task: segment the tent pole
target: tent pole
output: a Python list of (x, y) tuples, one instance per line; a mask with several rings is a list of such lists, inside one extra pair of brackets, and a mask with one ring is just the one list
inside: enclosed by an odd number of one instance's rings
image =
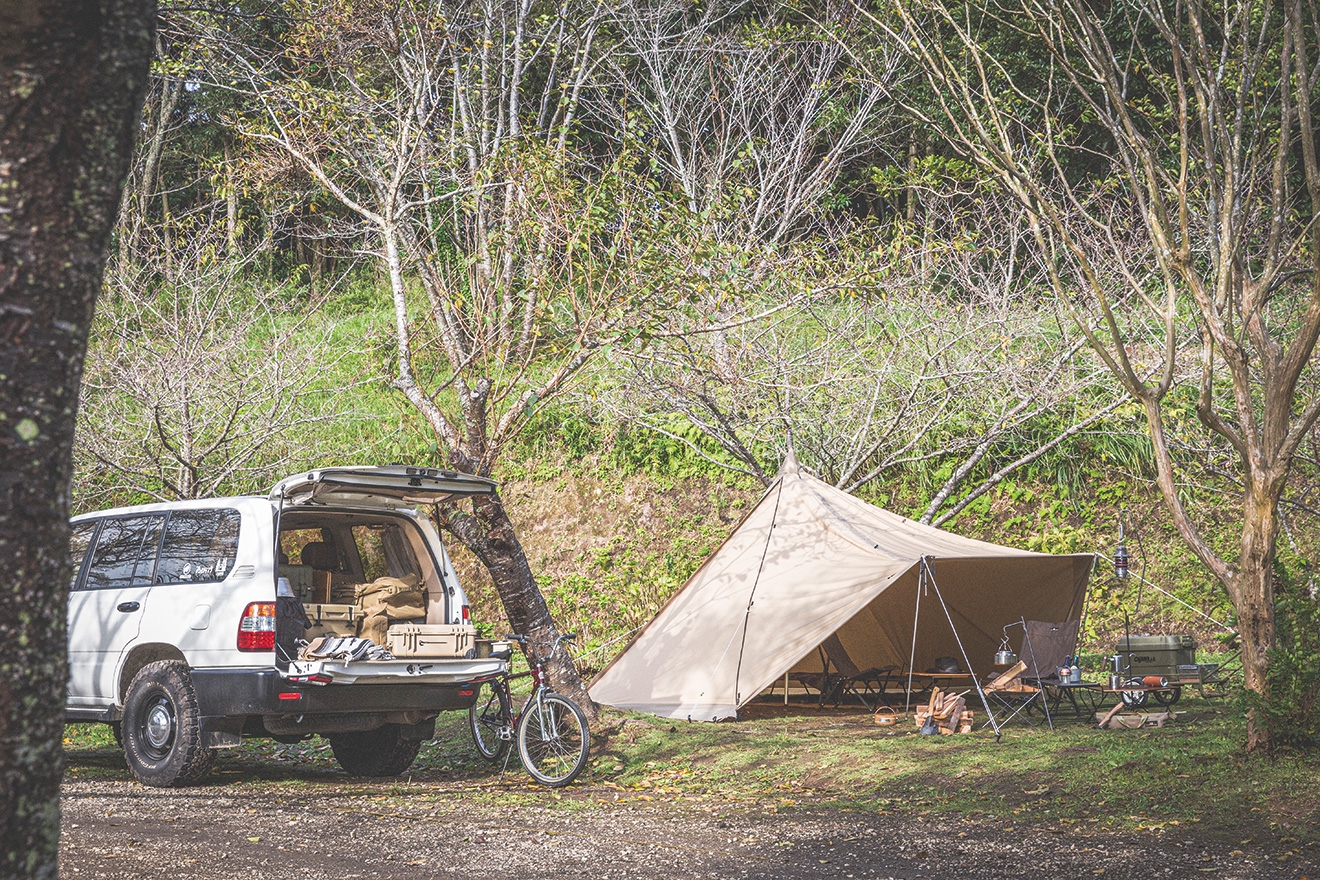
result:
[(929, 561), (932, 557), (922, 556), (921, 562), (927, 581), (933, 587), (942, 607), (968, 670), (971, 675), (973, 684), (980, 697), (990, 723), (996, 734), (997, 742), (1002, 738), (1002, 728), (997, 722), (991, 709), (985, 693), (973, 669), (956, 627), (933, 574), (929, 567)]
[(920, 602), (925, 586), (925, 580), (926, 574), (924, 565), (919, 565), (919, 571), (914, 610), (914, 620), (906, 691), (905, 710), (904, 718), (907, 718), (910, 714), (913, 673), (913, 668), (915, 660), (915, 647), (919, 616)]
[[(745, 609), (742, 630), (742, 636), (739, 653), (735, 670), (734, 689), (734, 698), (736, 708), (740, 709), (743, 703), (741, 699), (740, 686), (741, 665), (745, 649), (747, 629), (756, 592), (768, 552), (770, 540), (777, 523), (777, 518), (779, 506), (782, 499), (783, 479), (779, 480), (779, 488), (765, 543), (755, 578), (748, 594), (748, 601)], [(713, 671), (710, 679), (714, 677)]]

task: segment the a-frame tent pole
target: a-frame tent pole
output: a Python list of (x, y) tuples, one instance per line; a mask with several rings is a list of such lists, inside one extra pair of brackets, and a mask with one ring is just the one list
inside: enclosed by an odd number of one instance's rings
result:
[[(782, 497), (784, 477), (781, 477), (770, 524), (754, 581), (749, 592), (743, 619), (739, 652), (735, 671), (734, 688), (735, 720), (741, 706), (740, 679), (742, 659), (745, 649), (747, 629), (756, 591), (763, 571), (771, 540), (778, 521), (778, 511)], [(713, 670), (711, 676), (712, 680), (715, 674)]]
[[(986, 695), (973, 669), (968, 656), (934, 576), (930, 562), (934, 557), (923, 556), (920, 561), (921, 569), (921, 578), (929, 583), (933, 587), (943, 609), (958, 646), (966, 667), (972, 678), (973, 684), (978, 693), (990, 723), (995, 732), (997, 741), (1002, 738), (1001, 727), (997, 722), (991, 709)], [(913, 649), (915, 652), (915, 634)]]
[(914, 608), (914, 619), (909, 662), (908, 667), (908, 676), (905, 699), (905, 719), (911, 715), (911, 699), (915, 657), (915, 649), (919, 618), (920, 604), (922, 596), (925, 591), (925, 566), (919, 566), (919, 570)]

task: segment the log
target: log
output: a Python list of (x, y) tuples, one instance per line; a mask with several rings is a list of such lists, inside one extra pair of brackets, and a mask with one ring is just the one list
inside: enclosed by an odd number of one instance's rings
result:
[(1111, 721), (1124, 707), (1121, 699), (1116, 705), (1109, 710), (1105, 715), (1095, 726), (1100, 729), (1106, 729)]
[(1001, 690), (1010, 686), (1012, 682), (1020, 676), (1027, 668), (1025, 662), (1019, 660), (1016, 664), (998, 675), (986, 686), (985, 690)]

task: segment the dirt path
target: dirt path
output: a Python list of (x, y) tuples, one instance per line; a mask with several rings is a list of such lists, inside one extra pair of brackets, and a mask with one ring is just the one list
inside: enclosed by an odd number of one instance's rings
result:
[(732, 804), (684, 799), (649, 801), (605, 788), (575, 787), (557, 798), (545, 789), (435, 782), (361, 782), (331, 773), (315, 773), (256, 786), (221, 775), (205, 786), (179, 790), (152, 790), (127, 781), (69, 779), (64, 786), (61, 876), (67, 878), (187, 877), (220, 880), (278, 878), (425, 878), (682, 877), (812, 878), (821, 877), (964, 878), (1061, 877), (1149, 878), (1206, 876), (1247, 880), (1319, 877), (1312, 853), (1305, 855), (1281, 847), (1198, 840), (1182, 829), (1121, 835), (1066, 834), (1035, 828), (1013, 828), (1001, 820), (863, 813), (807, 804), (781, 810), (761, 804)]

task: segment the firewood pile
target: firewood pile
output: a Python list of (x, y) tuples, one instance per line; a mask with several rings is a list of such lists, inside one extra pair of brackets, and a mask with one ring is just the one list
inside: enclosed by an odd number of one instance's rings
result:
[(1021, 676), (1027, 668), (1025, 662), (1019, 661), (1013, 666), (998, 675), (985, 686), (984, 690), (988, 692), (1019, 693), (1037, 693), (1039, 688), (1026, 684), (1021, 680)]
[(926, 706), (917, 710), (915, 714), (916, 723), (919, 728), (924, 727), (928, 719), (934, 719), (938, 727), (939, 734), (946, 735), (969, 733), (973, 730), (974, 713), (966, 707), (965, 692), (957, 694), (944, 694), (937, 686), (933, 691), (929, 702)]

